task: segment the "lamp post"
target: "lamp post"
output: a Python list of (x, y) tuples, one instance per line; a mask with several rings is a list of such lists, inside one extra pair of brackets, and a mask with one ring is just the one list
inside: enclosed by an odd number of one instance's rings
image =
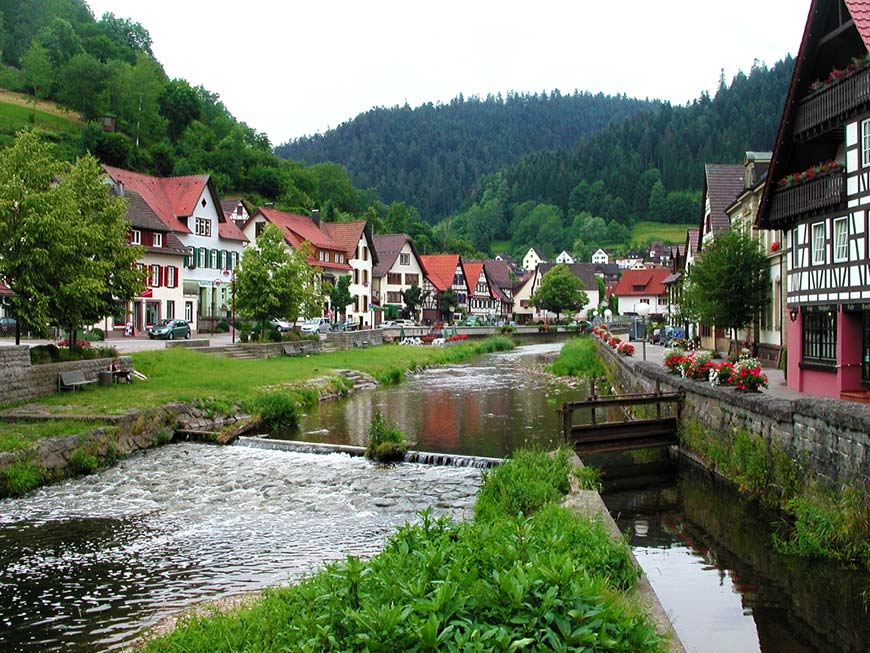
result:
[(229, 281), (231, 285), (231, 304), (230, 308), (231, 314), (230, 319), (230, 323), (232, 342), (234, 344), (236, 339), (235, 318), (235, 271), (232, 269), (224, 269), (221, 274), (225, 277), (229, 277)]
[(642, 320), (643, 328), (643, 335), (642, 339), (643, 345), (643, 360), (646, 361), (646, 318), (650, 311), (650, 305), (645, 303), (639, 303), (635, 308), (635, 310)]
[(612, 312), (608, 307), (604, 312), (604, 320), (607, 325), (611, 322), (613, 313)]

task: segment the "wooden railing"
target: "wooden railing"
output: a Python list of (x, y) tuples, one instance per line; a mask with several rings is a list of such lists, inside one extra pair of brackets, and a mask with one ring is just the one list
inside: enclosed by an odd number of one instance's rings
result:
[(864, 104), (870, 101), (870, 68), (866, 68), (834, 84), (828, 88), (801, 101), (798, 105), (795, 120), (794, 134), (796, 138), (809, 131), (828, 123), (834, 123), (839, 118), (847, 115)]
[(786, 188), (776, 190), (771, 202), (769, 218), (774, 224), (804, 215), (835, 208), (845, 203), (845, 172), (839, 170), (813, 180)]

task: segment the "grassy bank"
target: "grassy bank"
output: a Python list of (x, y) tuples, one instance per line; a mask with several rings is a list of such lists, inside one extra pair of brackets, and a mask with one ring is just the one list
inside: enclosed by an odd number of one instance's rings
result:
[(623, 543), (613, 542), (600, 522), (592, 522), (556, 504), (567, 489), (568, 453), (562, 452), (554, 459), (542, 452), (520, 452), (513, 460), (486, 474), (472, 522), (456, 523), (423, 513), (421, 524), (401, 527), (382, 552), (366, 563), (354, 558), (329, 565), (292, 587), (268, 590), (260, 600), (229, 613), (216, 613), (182, 620), (176, 630), (146, 644), (149, 652), (242, 651), (470, 651), (664, 651), (664, 644), (647, 617), (635, 606), (630, 593), (638, 574)]
[(102, 422), (87, 420), (54, 420), (49, 422), (36, 422), (32, 423), (16, 422), (0, 422), (0, 452), (11, 452), (24, 450), (37, 440), (46, 437), (77, 435), (83, 435), (106, 424)]
[(743, 430), (728, 434), (712, 433), (694, 420), (686, 420), (681, 430), (681, 445), (701, 457), (704, 462), (738, 485), (740, 491), (769, 507), (779, 509), (785, 515), (773, 540), (778, 551), (809, 558), (826, 558), (863, 565), (870, 571), (870, 506), (866, 502), (867, 489), (854, 484), (833, 488), (809, 478), (805, 461), (793, 459), (786, 451), (771, 446), (766, 439)]
[(587, 336), (574, 338), (566, 342), (552, 366), (553, 373), (560, 376), (568, 376), (584, 378), (605, 376), (605, 369), (598, 355), (597, 348), (591, 337)]
[(223, 406), (245, 401), (269, 388), (286, 384), (300, 384), (311, 379), (330, 375), (335, 369), (354, 369), (369, 373), (383, 383), (398, 382), (408, 370), (431, 365), (460, 362), (481, 354), (512, 348), (514, 343), (506, 338), (491, 338), (484, 341), (446, 348), (388, 345), (301, 357), (275, 357), (267, 359), (243, 360), (216, 357), (182, 348), (149, 351), (133, 354), (135, 368), (147, 376), (148, 381), (92, 388), (76, 393), (54, 394), (42, 399), (37, 403), (52, 407), (56, 412), (88, 414), (118, 414), (133, 408), (145, 408), (172, 402), (208, 401)]

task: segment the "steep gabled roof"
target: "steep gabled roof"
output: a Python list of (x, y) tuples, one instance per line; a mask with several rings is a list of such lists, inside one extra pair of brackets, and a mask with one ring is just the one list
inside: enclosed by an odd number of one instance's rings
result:
[(477, 261), (463, 261), (463, 271), (468, 289), (471, 295), (475, 292), (477, 283), (484, 268), (484, 263)]
[(451, 288), (457, 267), (461, 265), (461, 257), (457, 254), (441, 254), (437, 255), (426, 255), (419, 257), (422, 263), (427, 277), (437, 290), (444, 291)]
[(494, 259), (489, 259), (484, 262), (484, 267), (486, 272), (493, 284), (502, 289), (511, 289), (513, 285), (510, 273), (510, 267), (506, 261), (501, 261)]
[(227, 221), (219, 223), (219, 237), (223, 239), (232, 240), (237, 240), (243, 242), (248, 242), (248, 238), (244, 236), (244, 235), (236, 224), (231, 220), (227, 220)]
[(670, 270), (663, 268), (635, 270), (626, 270), (613, 292), (618, 296), (659, 296), (664, 295), (668, 292), (663, 284), (664, 279), (670, 275)]
[(412, 238), (405, 234), (390, 234), (388, 235), (377, 235), (373, 237), (373, 244), (378, 256), (378, 261), (373, 270), (373, 276), (378, 277), (383, 277), (387, 274), (394, 264), (402, 249), (406, 243), (410, 244), (412, 250), (419, 263), (420, 258), (413, 246)]
[[(797, 109), (797, 104), (813, 81), (811, 67), (818, 52), (821, 28), (821, 21), (825, 19), (823, 9), (837, 9), (836, 3), (829, 0), (812, 0), (784, 105), (774, 145), (770, 164), (756, 215), (756, 225), (762, 228), (783, 228), (783, 224), (772, 224), (768, 217), (770, 204), (775, 190), (775, 183), (782, 177), (792, 171), (786, 169), (793, 149), (793, 140), (794, 114)], [(866, 50), (870, 52), (870, 0), (843, 0), (852, 18), (853, 26)]]
[[(733, 203), (735, 199), (744, 189), (744, 167), (740, 165), (716, 164), (705, 164), (705, 174), (702, 197), (709, 199), (711, 211), (710, 216), (712, 233), (718, 233), (729, 228), (730, 220), (725, 209)], [(700, 230), (704, 234), (705, 224), (705, 218), (704, 211), (702, 211)]]
[(246, 225), (255, 219), (258, 215), (262, 215), (268, 221), (281, 229), (287, 242), (293, 247), (297, 248), (306, 241), (319, 248), (343, 252), (342, 248), (333, 241), (327, 233), (319, 229), (310, 217), (281, 211), (270, 207), (262, 207), (257, 209), (247, 222)]
[[(598, 290), (598, 283), (595, 274), (595, 266), (590, 263), (575, 263), (573, 264), (560, 264), (566, 265), (573, 275), (582, 281), (584, 290)], [(558, 264), (552, 263), (542, 263), (538, 266), (538, 270), (542, 276)]]
[(127, 211), (125, 217), (132, 227), (158, 232), (165, 233), (170, 231), (169, 227), (165, 224), (149, 205), (136, 190), (130, 189), (125, 189), (124, 196), (127, 201)]
[(686, 244), (687, 246), (686, 251), (688, 251), (688, 247), (691, 247), (691, 251), (696, 252), (698, 251), (699, 240), (700, 234), (700, 229), (692, 228), (687, 229)]
[(337, 223), (327, 222), (321, 222), (319, 228), (327, 234), (335, 243), (339, 247), (343, 250), (349, 260), (353, 257), (356, 249), (363, 232), (366, 225), (366, 221), (348, 222)]
[(0, 281), (0, 296), (11, 297), (17, 294), (9, 288), (4, 282)]

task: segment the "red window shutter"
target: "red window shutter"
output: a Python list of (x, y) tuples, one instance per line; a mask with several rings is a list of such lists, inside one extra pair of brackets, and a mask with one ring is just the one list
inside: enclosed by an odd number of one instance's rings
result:
[(179, 274), (179, 268), (176, 266), (172, 266), (173, 274), (173, 281), (172, 288), (177, 288), (178, 286)]

